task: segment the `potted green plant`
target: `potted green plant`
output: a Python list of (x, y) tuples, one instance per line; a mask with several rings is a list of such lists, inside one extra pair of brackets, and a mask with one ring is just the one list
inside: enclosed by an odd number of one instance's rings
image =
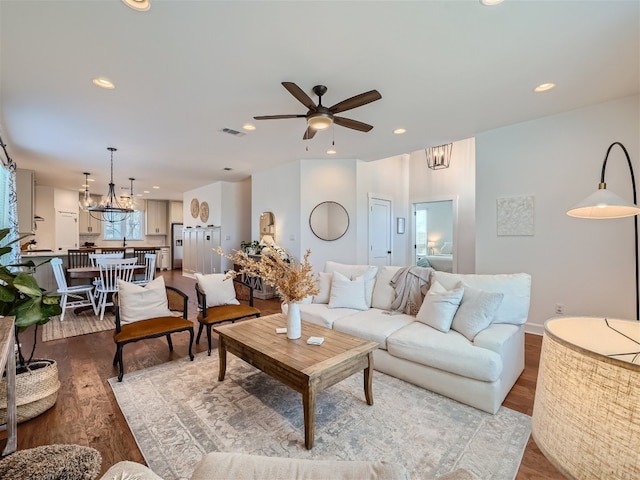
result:
[[(5, 264), (0, 261), (0, 315), (15, 317), (17, 351), (16, 374), (16, 401), (18, 408), (18, 422), (27, 420), (43, 412), (56, 402), (59, 384), (56, 360), (33, 359), (37, 343), (38, 327), (47, 323), (52, 317), (61, 314), (60, 299), (59, 295), (50, 295), (41, 289), (31, 272), (42, 264), (36, 266), (33, 261), (29, 260), (18, 264)], [(18, 334), (35, 325), (32, 348), (27, 359), (23, 354)], [(0, 382), (0, 402), (4, 401), (4, 405), (0, 404), (0, 423), (3, 423), (6, 413), (6, 378)], [(0, 246), (0, 259), (11, 251), (11, 245), (25, 238), (20, 237)], [(0, 244), (4, 243), (5, 238), (9, 235), (9, 229), (0, 229)]]
[(259, 242), (254, 240), (255, 241), (245, 242), (241, 242), (241, 248), (243, 251), (249, 255), (255, 255), (259, 253), (261, 248), (260, 244)]

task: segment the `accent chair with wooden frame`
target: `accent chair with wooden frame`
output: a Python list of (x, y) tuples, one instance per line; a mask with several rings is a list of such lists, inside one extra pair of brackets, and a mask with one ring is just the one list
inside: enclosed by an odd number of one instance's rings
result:
[[(172, 312), (181, 312), (182, 316), (165, 315), (136, 321), (129, 323), (123, 323), (121, 314), (122, 302), (121, 294), (116, 292), (113, 296), (113, 301), (115, 308), (115, 324), (114, 341), (116, 345), (116, 351), (112, 365), (119, 366), (118, 381), (122, 381), (124, 373), (123, 356), (123, 349), (124, 345), (138, 341), (166, 336), (169, 350), (173, 352), (173, 346), (171, 334), (185, 331), (189, 331), (189, 353), (190, 361), (195, 360), (192, 348), (194, 336), (194, 323), (188, 319), (188, 295), (173, 287), (165, 286), (168, 308)], [(135, 286), (141, 289), (146, 287)]]
[(213, 325), (229, 321), (233, 323), (237, 320), (254, 317), (260, 317), (261, 311), (253, 306), (253, 288), (239, 280), (236, 279), (227, 281), (233, 281), (233, 286), (235, 290), (237, 300), (246, 302), (249, 304), (225, 305), (211, 306), (207, 307), (207, 297), (205, 291), (197, 281), (195, 286), (199, 310), (197, 317), (199, 324), (198, 333), (196, 339), (196, 344), (199, 344), (200, 339), (203, 329), (206, 328), (208, 347), (208, 355), (211, 355), (212, 346), (211, 339), (211, 331)]

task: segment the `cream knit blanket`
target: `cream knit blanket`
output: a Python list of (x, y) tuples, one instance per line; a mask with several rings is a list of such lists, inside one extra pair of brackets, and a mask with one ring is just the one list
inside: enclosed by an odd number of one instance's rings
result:
[(396, 272), (389, 284), (395, 289), (396, 296), (391, 305), (391, 311), (400, 311), (414, 316), (418, 313), (424, 297), (430, 286), (430, 278), (431, 274), (434, 270), (429, 267), (410, 266), (401, 268)]

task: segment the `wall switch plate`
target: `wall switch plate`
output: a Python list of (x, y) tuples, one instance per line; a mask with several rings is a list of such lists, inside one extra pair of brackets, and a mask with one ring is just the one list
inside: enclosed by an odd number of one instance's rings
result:
[(226, 235), (225, 237), (225, 241), (229, 241), (231, 240), (231, 236), (230, 235)]
[(295, 238), (295, 234), (290, 234), (289, 239), (291, 241), (295, 241), (296, 237)]

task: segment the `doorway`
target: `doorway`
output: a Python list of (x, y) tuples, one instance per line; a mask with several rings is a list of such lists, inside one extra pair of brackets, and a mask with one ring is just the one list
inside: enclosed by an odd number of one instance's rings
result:
[(414, 243), (413, 264), (425, 267), (431, 267), (437, 270), (456, 273), (456, 244), (455, 240), (456, 212), (456, 204), (455, 199), (438, 200), (413, 203), (413, 225)]
[(369, 196), (369, 258), (368, 262), (370, 265), (383, 266), (391, 265), (392, 246), (391, 243), (391, 220), (392, 204), (391, 200)]

